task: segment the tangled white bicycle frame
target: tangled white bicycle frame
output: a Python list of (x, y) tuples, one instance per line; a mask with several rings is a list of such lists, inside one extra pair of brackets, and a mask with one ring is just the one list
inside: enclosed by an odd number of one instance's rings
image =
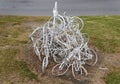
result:
[[(74, 16), (67, 16), (64, 14), (63, 16), (58, 13), (57, 8), (57, 2), (55, 2), (55, 6), (53, 9), (53, 17), (49, 19), (49, 21), (41, 27), (37, 27), (32, 33), (30, 36), (31, 39), (33, 43), (34, 50), (36, 54), (42, 62), (42, 71), (45, 72), (45, 70), (49, 63), (49, 58), (52, 57), (55, 63), (58, 63), (53, 67), (52, 72), (52, 74), (57, 76), (62, 75), (66, 73), (70, 66), (72, 67), (72, 73), (75, 78), (76, 76), (77, 75), (83, 75), (84, 72), (86, 76), (88, 74), (87, 71), (84, 66), (85, 64), (92, 65), (96, 64), (97, 60), (97, 56), (96, 52), (92, 49), (88, 47), (89, 38), (88, 34), (84, 33), (81, 33), (82, 28), (83, 30), (84, 24), (84, 23), (82, 19), (78, 17)], [(79, 74), (75, 74), (76, 72), (80, 72)], [(42, 59), (43, 55), (45, 57)]]

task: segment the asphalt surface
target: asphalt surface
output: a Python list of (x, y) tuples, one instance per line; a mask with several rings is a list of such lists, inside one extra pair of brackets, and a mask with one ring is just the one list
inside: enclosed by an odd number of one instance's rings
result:
[[(120, 0), (58, 0), (56, 1), (58, 1), (58, 7), (59, 13), (61, 13), (62, 14), (65, 10), (67, 13), (67, 15), (82, 15), (80, 16), (87, 15), (120, 15)], [(4, 0), (0, 0), (0, 15), (23, 15), (27, 16), (25, 15), (34, 16), (47, 16), (52, 15), (52, 10), (54, 6), (54, 3), (56, 0)]]

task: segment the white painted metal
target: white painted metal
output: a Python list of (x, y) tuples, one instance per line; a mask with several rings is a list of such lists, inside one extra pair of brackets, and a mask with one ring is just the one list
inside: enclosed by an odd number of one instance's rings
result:
[[(53, 57), (54, 62), (58, 63), (53, 67), (52, 72), (52, 74), (57, 76), (62, 75), (66, 73), (70, 66), (72, 66), (72, 72), (74, 77), (76, 77), (75, 72), (81, 72), (81, 74), (77, 74), (79, 75), (83, 75), (82, 73), (85, 73), (86, 76), (88, 73), (84, 66), (86, 64), (91, 65), (95, 65), (98, 59), (97, 56), (96, 52), (92, 49), (88, 47), (89, 37), (86, 33), (81, 33), (82, 28), (83, 30), (84, 24), (84, 23), (82, 19), (78, 17), (74, 16), (69, 16), (63, 15), (63, 16), (58, 13), (57, 6), (57, 2), (55, 2), (55, 6), (53, 9), (53, 17), (45, 24), (41, 27), (37, 27), (32, 33), (30, 36), (31, 39), (33, 43), (34, 50), (36, 54), (42, 63), (42, 71), (45, 72), (45, 70), (49, 63), (49, 58), (52, 57)], [(41, 56), (41, 55), (45, 57), (43, 59)]]

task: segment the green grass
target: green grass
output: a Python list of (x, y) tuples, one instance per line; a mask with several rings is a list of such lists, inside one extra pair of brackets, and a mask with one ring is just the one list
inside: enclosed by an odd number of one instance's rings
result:
[(83, 17), (82, 17), (85, 23), (85, 26), (82, 32), (85, 32), (89, 34), (90, 36), (90, 42), (93, 44), (91, 45), (95, 45), (100, 51), (107, 53), (116, 53), (118, 52), (119, 54), (120, 50), (120, 16), (85, 16)]
[(16, 73), (17, 74), (21, 76), (21, 78), (25, 79), (23, 78), (27, 77), (29, 79), (33, 79), (37, 80), (37, 75), (36, 75), (32, 72), (30, 71), (28, 67), (24, 61), (17, 61), (16, 59), (16, 55), (19, 54), (19, 50), (14, 48), (8, 48), (0, 50), (0, 61), (1, 59), (0, 64), (0, 73), (2, 76), (1, 77), (5, 75), (6, 74)]
[(110, 73), (109, 73), (106, 78), (106, 83), (109, 84), (120, 84), (120, 72), (114, 71)]
[[(4, 28), (6, 29), (0, 28), (0, 38), (1, 38), (0, 42), (0, 46), (10, 45), (14, 46), (15, 44), (15, 46), (20, 44), (20, 42), (27, 43), (28, 41), (28, 33), (26, 33), (25, 28), (19, 27), (13, 28), (15, 27), (11, 28)], [(23, 35), (24, 35), (24, 36), (23, 37)]]
[[(90, 42), (94, 45), (101, 51), (107, 53), (119, 53), (120, 51), (120, 32), (120, 16), (82, 16), (83, 21), (84, 19), (85, 26), (82, 32), (85, 32), (89, 34), (90, 36)], [(28, 22), (37, 22), (41, 24), (47, 21), (50, 17), (32, 17), (16, 16), (0, 16), (0, 38), (1, 38), (0, 42), (0, 46), (11, 45), (19, 45), (19, 42), (23, 43), (27, 43), (28, 39), (28, 30), (26, 35), (25, 27), (20, 25), (23, 23)], [(18, 27), (14, 27), (14, 25), (19, 25)], [(23, 35), (24, 33), (24, 39), (22, 39)], [(22, 37), (19, 39), (17, 38)]]
[(24, 77), (22, 78), (28, 77), (31, 81), (33, 79), (38, 80), (37, 75), (30, 71), (26, 63), (22, 61), (17, 61), (15, 62), (19, 65), (17, 66), (16, 66), (18, 73), (19, 71), (20, 76)]
[(26, 16), (28, 17), (22, 16), (17, 16), (7, 15), (5, 16), (0, 16), (0, 23), (2, 24), (10, 22), (11, 23), (21, 23), (29, 21), (32, 21), (43, 22), (47, 21), (50, 17), (43, 16), (39, 17), (33, 16)]
[[(8, 73), (12, 71), (13, 71), (13, 67), (12, 67), (14, 65), (15, 55), (20, 51), (17, 49), (10, 48), (12, 49), (8, 48), (10, 49), (4, 49), (0, 50), (0, 56), (1, 62), (0, 60), (0, 65), (1, 69), (0, 67), (0, 73)], [(12, 66), (11, 66), (11, 65), (12, 65)]]
[(47, 21), (50, 17), (32, 17), (16, 16), (0, 16), (0, 39), (1, 37), (0, 42), (0, 46), (4, 46), (7, 45), (16, 46), (20, 44), (27, 43), (29, 39), (28, 37), (30, 33), (30, 28), (25, 27), (25, 25), (23, 25), (24, 23), (33, 22), (39, 22), (37, 23), (42, 24)]

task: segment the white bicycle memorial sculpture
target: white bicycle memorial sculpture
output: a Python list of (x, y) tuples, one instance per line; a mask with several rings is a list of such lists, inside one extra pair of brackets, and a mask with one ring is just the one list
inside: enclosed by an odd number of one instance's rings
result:
[(57, 8), (57, 2), (55, 2), (55, 6), (53, 9), (53, 17), (50, 18), (48, 22), (43, 25), (42, 27), (38, 27), (35, 29), (34, 30), (30, 36), (30, 38), (32, 41), (34, 50), (40, 61), (42, 61), (42, 71), (45, 72), (45, 70), (49, 63), (49, 58), (53, 58), (53, 59), (56, 64), (52, 69), (52, 74), (56, 76), (64, 75), (68, 70), (71, 66), (72, 67), (72, 71), (73, 77), (76, 79), (80, 79), (75, 76), (80, 75), (86, 75), (88, 74), (87, 69), (83, 66), (88, 65), (92, 66), (95, 65), (98, 59), (96, 52), (92, 49), (88, 47), (89, 38), (88, 34), (84, 33), (81, 33), (82, 28), (83, 30), (84, 24), (84, 23), (82, 19), (78, 17), (74, 16), (67, 16), (64, 14), (63, 16), (58, 13)]

